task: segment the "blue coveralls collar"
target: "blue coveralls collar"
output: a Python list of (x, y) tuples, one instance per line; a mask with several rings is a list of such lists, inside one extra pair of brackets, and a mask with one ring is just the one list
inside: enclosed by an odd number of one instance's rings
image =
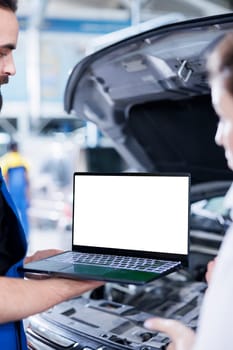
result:
[[(4, 324), (0, 324), (0, 349), (19, 350), (27, 350), (26, 338), (23, 327), (22, 321), (18, 321), (16, 322), (11, 322)], [(25, 254), (27, 249), (27, 244), (25, 235), (22, 227), (20, 223), (17, 211), (11, 198), (4, 181), (2, 175), (0, 168), (0, 177), (1, 191), (5, 199), (9, 206), (12, 210), (12, 215), (16, 216), (18, 220), (18, 227), (16, 228), (18, 236), (22, 243), (24, 248)], [(11, 277), (18, 278), (23, 277), (23, 274), (19, 272), (18, 268), (23, 265), (23, 259), (14, 265), (7, 271), (6, 276)]]

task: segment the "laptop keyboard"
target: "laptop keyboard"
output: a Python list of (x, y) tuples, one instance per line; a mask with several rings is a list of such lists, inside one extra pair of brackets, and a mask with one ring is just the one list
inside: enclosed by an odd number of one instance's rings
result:
[(162, 273), (178, 265), (179, 262), (156, 260), (148, 258), (138, 258), (134, 257), (118, 256), (113, 255), (82, 253), (72, 252), (69, 252), (53, 257), (53, 262), (56, 257), (56, 262), (57, 261), (60, 262), (76, 264), (86, 264), (102, 266), (104, 267), (109, 266), (113, 268), (120, 269), (135, 270), (149, 272)]

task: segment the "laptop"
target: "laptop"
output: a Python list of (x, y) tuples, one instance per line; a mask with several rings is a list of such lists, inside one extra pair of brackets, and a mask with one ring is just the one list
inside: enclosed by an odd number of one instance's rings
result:
[(72, 234), (72, 251), (67, 251), (51, 257), (24, 265), (24, 272), (39, 273), (68, 278), (98, 280), (120, 283), (142, 285), (172, 272), (188, 264), (189, 242), (189, 206), (190, 174), (119, 173), (115, 174), (104, 173), (82, 173), (76, 172), (73, 178), (73, 211)]

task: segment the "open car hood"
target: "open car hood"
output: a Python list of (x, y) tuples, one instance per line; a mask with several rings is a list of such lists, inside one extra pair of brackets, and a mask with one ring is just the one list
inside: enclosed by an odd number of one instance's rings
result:
[(67, 83), (65, 94), (65, 109), (68, 113), (73, 112), (79, 117), (96, 123), (103, 133), (113, 141), (113, 145), (130, 167), (137, 171), (156, 172), (190, 172), (192, 176), (192, 183), (197, 183), (210, 181), (233, 180), (233, 173), (228, 169), (223, 149), (215, 145), (214, 138), (218, 119), (212, 107), (209, 88), (206, 76), (205, 61), (206, 54), (220, 36), (233, 29), (233, 14), (228, 14), (166, 25), (159, 28), (151, 29), (111, 45), (86, 57), (74, 67)]

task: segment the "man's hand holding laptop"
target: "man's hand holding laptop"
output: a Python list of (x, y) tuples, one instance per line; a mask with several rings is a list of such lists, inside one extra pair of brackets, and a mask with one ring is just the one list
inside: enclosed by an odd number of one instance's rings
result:
[[(49, 284), (50, 282), (51, 289), (55, 287), (59, 292), (61, 299), (61, 301), (78, 296), (90, 290), (94, 289), (104, 284), (100, 281), (76, 280), (71, 280), (69, 279), (49, 277), (49, 275), (36, 273), (26, 273), (25, 276), (27, 278), (40, 280), (45, 279), (49, 279)], [(36, 252), (32, 255), (28, 256), (24, 259), (24, 263), (28, 263), (49, 257), (57, 254), (62, 253), (62, 250), (54, 249), (48, 249), (46, 250), (40, 250)]]

